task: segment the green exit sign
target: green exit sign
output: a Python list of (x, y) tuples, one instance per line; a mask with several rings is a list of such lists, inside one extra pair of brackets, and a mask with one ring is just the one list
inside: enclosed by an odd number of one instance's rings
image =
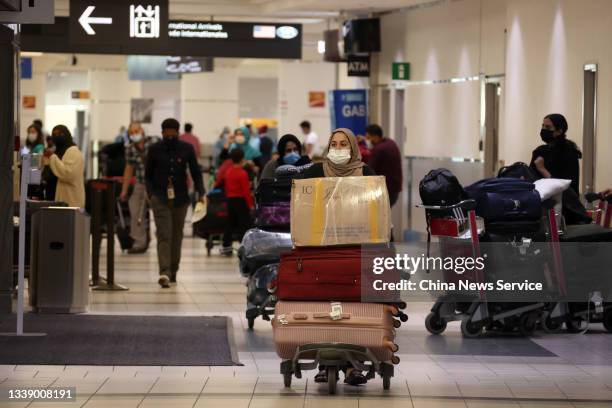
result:
[(392, 80), (410, 80), (410, 63), (404, 62), (394, 62), (392, 65)]

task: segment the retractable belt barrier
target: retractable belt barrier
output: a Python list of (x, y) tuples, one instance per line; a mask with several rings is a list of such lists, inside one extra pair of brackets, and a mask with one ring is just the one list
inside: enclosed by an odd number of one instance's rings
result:
[[(91, 210), (92, 250), (92, 280), (91, 285), (93, 290), (103, 291), (128, 290), (125, 286), (115, 283), (114, 257), (115, 235), (114, 219), (115, 217), (115, 204), (117, 197), (117, 182), (113, 180), (99, 179), (89, 181), (91, 200)], [(100, 254), (102, 239), (102, 227), (103, 219), (106, 223), (107, 247), (106, 260), (107, 270), (105, 279), (100, 276), (99, 266), (100, 260)]]

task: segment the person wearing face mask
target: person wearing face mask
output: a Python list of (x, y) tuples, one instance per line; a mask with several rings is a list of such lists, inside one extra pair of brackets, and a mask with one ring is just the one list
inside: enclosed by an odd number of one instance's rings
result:
[(303, 151), (301, 143), (295, 135), (291, 134), (286, 134), (279, 139), (277, 150), (279, 156), (277, 160), (272, 160), (267, 163), (262, 172), (261, 177), (262, 179), (267, 178), (274, 178), (276, 168), (283, 165), (288, 165), (301, 166), (310, 163), (311, 161), (309, 157), (303, 154)]
[[(374, 176), (375, 174), (369, 166), (362, 162), (357, 139), (350, 129), (342, 128), (338, 128), (332, 132), (326, 151), (323, 157), (323, 162), (314, 164), (303, 172), (303, 178), (339, 177), (360, 176)], [(359, 385), (364, 384), (368, 381), (363, 373), (354, 369), (348, 368), (345, 377), (345, 383), (352, 385)], [(314, 379), (316, 383), (324, 383), (328, 381), (326, 367), (320, 365), (319, 372)]]
[(180, 126), (178, 120), (170, 118), (162, 121), (162, 141), (150, 146), (147, 156), (145, 170), (145, 176), (146, 186), (154, 216), (156, 227), (157, 247), (159, 267), (159, 277), (158, 282), (162, 288), (169, 288), (171, 283), (176, 282), (180, 262), (184, 223), (190, 201), (188, 193), (187, 182), (188, 171), (194, 183), (194, 188), (198, 196), (199, 201), (204, 202), (205, 194), (201, 172), (192, 146), (178, 139)]
[(250, 145), (250, 132), (247, 127), (241, 127), (235, 130), (233, 141), (229, 147), (228, 151), (229, 153), (236, 148), (240, 148), (244, 152), (245, 168), (251, 173), (250, 176), (256, 175), (261, 167), (261, 152)]
[[(145, 137), (144, 131), (140, 123), (134, 122), (128, 126), (128, 136), (130, 141), (125, 150), (125, 160), (126, 164), (123, 176), (122, 189), (119, 197), (123, 201), (129, 200), (128, 204), (130, 213), (130, 235), (134, 242), (132, 247), (128, 251), (129, 254), (140, 254), (146, 252), (148, 245), (148, 241), (146, 215), (148, 211), (146, 200), (145, 168), (146, 158), (150, 143)], [(131, 196), (129, 196), (129, 189), (133, 177), (135, 180)]]
[(63, 202), (72, 207), (77, 207), (81, 208), (85, 206), (84, 164), (84, 157), (74, 142), (70, 132), (66, 126), (59, 125), (53, 128), (51, 136), (53, 144), (56, 147), (54, 152), (48, 149), (45, 153), (46, 160), (52, 172), (57, 178), (57, 184), (55, 192), (54, 201)]
[(571, 180), (570, 186), (576, 194), (579, 194), (579, 161), (582, 157), (582, 154), (575, 143), (567, 138), (568, 123), (564, 116), (560, 114), (550, 114), (543, 119), (542, 128), (540, 132), (540, 137), (545, 144), (540, 146), (533, 151), (530, 166), (539, 175), (544, 178), (554, 178), (567, 179)]
[(329, 140), (327, 148), (321, 163), (316, 163), (304, 171), (303, 178), (331, 177), (364, 176), (376, 175), (373, 170), (367, 165), (361, 161), (361, 156), (356, 137), (350, 129), (342, 128), (334, 130)]
[(44, 153), (45, 148), (44, 143), (44, 139), (43, 134), (41, 129), (34, 124), (33, 124), (28, 127), (27, 132), (26, 146), (31, 154), (40, 154)]

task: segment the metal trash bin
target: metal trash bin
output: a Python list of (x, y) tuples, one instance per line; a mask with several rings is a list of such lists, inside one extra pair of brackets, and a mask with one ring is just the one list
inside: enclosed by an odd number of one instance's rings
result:
[(86, 312), (89, 304), (89, 273), (90, 251), (90, 217), (81, 209), (70, 207), (50, 207), (41, 209), (32, 217), (31, 266), (29, 285), (29, 294), (30, 304), (35, 312), (44, 313), (81, 313)]

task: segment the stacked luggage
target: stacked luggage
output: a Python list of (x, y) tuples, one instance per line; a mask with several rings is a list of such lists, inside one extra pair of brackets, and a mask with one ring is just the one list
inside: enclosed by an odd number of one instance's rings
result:
[[(485, 256), (485, 270), (468, 277), (473, 282), (495, 282), (499, 279), (515, 282), (531, 279), (542, 282), (552, 258), (543, 243), (548, 239), (544, 219), (552, 222), (539, 193), (532, 182), (522, 179), (507, 177), (485, 179), (463, 188), (453, 174), (445, 169), (436, 169), (427, 174), (420, 183), (420, 194), (426, 214), (429, 232), (439, 238), (442, 256)], [(485, 293), (454, 291), (441, 296), (435, 303), (425, 321), (426, 329), (433, 334), (441, 334), (446, 328), (448, 321), (461, 320), (461, 330), (464, 337), (479, 337), (485, 329), (489, 331), (500, 330), (506, 332), (516, 331), (523, 335), (532, 334), (546, 305), (546, 293), (535, 299), (522, 299), (518, 302), (508, 298), (489, 302)], [(454, 222), (465, 234), (448, 234), (439, 227)], [(447, 282), (467, 277), (450, 271), (443, 276)]]
[(586, 224), (570, 224), (561, 229), (559, 236), (558, 251), (564, 278), (563, 289), (565, 301), (550, 303), (541, 319), (542, 327), (548, 332), (558, 332), (565, 325), (567, 331), (571, 333), (582, 333), (588, 331), (590, 323), (602, 323), (607, 332), (612, 333), (612, 277), (606, 269), (612, 262), (612, 254), (608, 243), (612, 242), (612, 231), (610, 227), (612, 196), (605, 197), (598, 194), (590, 193), (585, 198), (591, 204), (599, 202), (597, 208), (591, 211), (592, 218), (594, 222)]
[(301, 180), (293, 180), (291, 194), (291, 233), (294, 249), (281, 255), (275, 294), (278, 299), (272, 323), (277, 354), (283, 359), (281, 367), (285, 385), (289, 388), (293, 375), (301, 379), (302, 371), (325, 367), (329, 393), (335, 393), (339, 371), (351, 369), (366, 373), (366, 378), (373, 378), (377, 373), (382, 377), (384, 389), (388, 389), (393, 372), (393, 365), (398, 363), (395, 331), (407, 317), (398, 306), (406, 307), (394, 297), (387, 303), (362, 303), (362, 290), (368, 285), (362, 274), (370, 266), (374, 254), (395, 256), (390, 244), (389, 201), (384, 177), (344, 177)]
[[(596, 196), (587, 197), (588, 201), (603, 201), (593, 213), (596, 223), (584, 223), (589, 214), (570, 187), (570, 180), (548, 179), (536, 179), (526, 164), (516, 163), (501, 170), (497, 178), (482, 180), (463, 189), (456, 178), (446, 169), (433, 170), (421, 181), (420, 192), (427, 219), (428, 231), (431, 235), (439, 237), (441, 253), (452, 256), (471, 256), (476, 253), (488, 256), (483, 275), (474, 277), (481, 281), (491, 282), (501, 278), (507, 281), (520, 282), (524, 280), (547, 282), (545, 290), (530, 298), (522, 293), (519, 299), (502, 300), (498, 297), (493, 301), (478, 293), (466, 296), (460, 293), (447, 294), (437, 300), (425, 322), (426, 329), (433, 334), (441, 334), (449, 321), (461, 320), (461, 332), (466, 337), (478, 337), (486, 330), (517, 331), (524, 335), (531, 335), (539, 323), (546, 332), (557, 332), (564, 324), (569, 332), (585, 332), (591, 322), (603, 323), (605, 329), (612, 333), (612, 305), (610, 301), (612, 278), (603, 270), (612, 260), (612, 254), (604, 242), (612, 242), (612, 231), (603, 227), (612, 217), (605, 202), (611, 198)], [(457, 279), (456, 274), (450, 273), (445, 279)], [(447, 232), (461, 230), (461, 225), (465, 234)], [(476, 215), (482, 222), (480, 226), (476, 221)], [(448, 228), (449, 222), (458, 227)]]
[(287, 165), (279, 166), (275, 171), (275, 177), (261, 180), (255, 192), (255, 197), (257, 205), (256, 209), (255, 226), (259, 228), (267, 230), (289, 232), (290, 224), (290, 216), (291, 184), (293, 179), (299, 178), (304, 170), (311, 166), (311, 164), (303, 166), (297, 166)]
[(253, 329), (255, 319), (259, 316), (268, 321), (273, 313), (276, 300), (275, 295), (270, 293), (268, 289), (277, 276), (277, 270), (281, 252), (290, 250), (292, 245), (289, 233), (267, 231), (257, 228), (253, 228), (245, 233), (240, 248), (238, 249), (239, 269), (242, 276), (248, 278), (247, 285), (247, 305), (246, 316), (249, 329)]
[(246, 317), (249, 330), (253, 329), (255, 320), (259, 316), (268, 321), (273, 313), (276, 300), (276, 296), (269, 292), (269, 288), (276, 279), (281, 252), (290, 250), (292, 246), (291, 238), (289, 233), (291, 188), (292, 179), (300, 177), (301, 173), (310, 166), (298, 166), (286, 165), (276, 169), (274, 178), (266, 178), (261, 180), (255, 193), (256, 203), (256, 209), (255, 228), (247, 231), (242, 240), (238, 253), (241, 275), (247, 279), (247, 304)]
[(228, 219), (227, 200), (222, 189), (212, 189), (207, 195), (207, 207), (206, 214), (203, 219), (193, 224), (193, 229), (194, 235), (206, 240), (207, 257), (211, 255), (211, 251), (216, 242), (220, 242), (226, 226)]

